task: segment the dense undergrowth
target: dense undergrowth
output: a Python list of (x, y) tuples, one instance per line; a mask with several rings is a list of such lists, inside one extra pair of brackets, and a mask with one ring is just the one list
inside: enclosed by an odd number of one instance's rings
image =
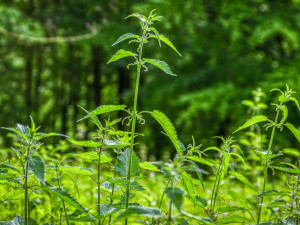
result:
[[(286, 90), (272, 89), (278, 93), (278, 102), (271, 105), (270, 110), (274, 110), (274, 118), (269, 118), (263, 115), (263, 111), (269, 107), (263, 103), (264, 93), (259, 88), (253, 92), (253, 100), (244, 100), (243, 104), (249, 108), (251, 118), (245, 119), (245, 123), (235, 130), (230, 137), (214, 137), (221, 140), (220, 146), (201, 146), (193, 136), (190, 143), (182, 143), (178, 138), (176, 130), (166, 115), (159, 111), (138, 111), (138, 95), (140, 74), (148, 71), (148, 65), (156, 67), (168, 75), (176, 76), (165, 61), (143, 57), (143, 49), (152, 39), (160, 45), (166, 44), (179, 55), (180, 54), (173, 44), (153, 27), (154, 22), (162, 20), (152, 11), (148, 17), (136, 13), (129, 16), (138, 20), (142, 30), (141, 35), (129, 33), (122, 35), (113, 45), (126, 40), (138, 46), (136, 53), (120, 49), (110, 58), (108, 64), (126, 57), (135, 60), (127, 66), (136, 68), (136, 83), (132, 109), (122, 105), (104, 105), (90, 111), (80, 107), (86, 114), (78, 123), (92, 122), (96, 127), (89, 140), (78, 139), (55, 133), (42, 133), (30, 116), (31, 124), (27, 126), (19, 124), (14, 128), (3, 128), (14, 134), (14, 146), (3, 154), (4, 158), (0, 165), (0, 206), (1, 224), (99, 224), (267, 224), (299, 224), (299, 151), (290, 146), (279, 152), (273, 152), (277, 132), (288, 132), (291, 138), (296, 138), (300, 143), (300, 131), (293, 124), (286, 122), (288, 115), (287, 102), (293, 102), (300, 111), (298, 100), (293, 96), (294, 92), (286, 84)], [(170, 151), (176, 150), (176, 157), (167, 161), (141, 161), (140, 147), (135, 140), (144, 134), (136, 132), (136, 126), (152, 119), (156, 120), (162, 127), (161, 138), (170, 138)], [(53, 136), (64, 139), (54, 146), (44, 145), (44, 139)], [(130, 126), (130, 131), (117, 130), (119, 122)], [(122, 110), (127, 113), (127, 117), (114, 119), (115, 113)]]

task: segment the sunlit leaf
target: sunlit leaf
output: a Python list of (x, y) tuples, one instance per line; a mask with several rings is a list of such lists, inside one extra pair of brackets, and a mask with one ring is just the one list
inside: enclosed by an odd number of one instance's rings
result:
[(108, 64), (112, 62), (116, 61), (122, 58), (128, 57), (132, 56), (133, 57), (137, 54), (135, 54), (132, 52), (121, 49), (117, 51), (110, 59), (107, 63)]
[(116, 42), (112, 44), (112, 46), (116, 45), (121, 42), (128, 39), (134, 38), (138, 38), (141, 36), (130, 33), (127, 33), (125, 34), (124, 34), (118, 38)]
[(236, 132), (246, 128), (255, 124), (262, 122), (267, 121), (267, 117), (265, 116), (259, 115), (257, 116), (256, 116), (252, 118), (245, 123), (243, 125), (233, 132), (233, 133), (237, 133)]
[(166, 62), (156, 59), (151, 59), (143, 58), (144, 61), (149, 63), (155, 66), (163, 71), (167, 74), (174, 76), (178, 76), (177, 75), (173, 73), (170, 69), (170, 68)]

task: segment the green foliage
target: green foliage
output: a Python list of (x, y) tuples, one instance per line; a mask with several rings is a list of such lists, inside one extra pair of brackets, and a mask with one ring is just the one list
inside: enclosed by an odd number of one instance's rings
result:
[[(118, 159), (114, 168), (121, 176), (127, 176), (128, 174), (128, 168), (130, 157), (130, 151), (131, 150), (127, 149), (118, 157)], [(139, 173), (140, 169), (139, 164), (139, 159), (135, 153), (133, 152), (132, 158), (131, 171), (131, 175), (135, 175), (135, 174)]]
[(120, 219), (129, 217), (133, 215), (136, 216), (140, 216), (154, 218), (161, 217), (162, 215), (159, 209), (155, 208), (139, 206), (130, 206), (125, 210), (123, 211), (119, 214), (118, 215), (116, 219)]
[(177, 152), (182, 159), (182, 155), (180, 146), (176, 131), (173, 125), (166, 115), (159, 111), (155, 110), (156, 111), (153, 111), (151, 115), (155, 118), (155, 119), (162, 127), (173, 144)]
[(140, 168), (147, 170), (159, 172), (161, 171), (154, 165), (146, 161), (145, 162), (139, 163)]
[(40, 180), (41, 182), (45, 182), (45, 166), (43, 160), (38, 156), (32, 156), (28, 158), (27, 157), (27, 161), (29, 165), (29, 169), (35, 174), (36, 178)]
[(59, 188), (54, 187), (48, 184), (43, 184), (42, 187), (43, 189), (52, 194), (55, 196), (59, 197), (62, 200), (67, 203), (71, 206), (77, 209), (83, 213), (87, 214), (89, 216), (93, 219), (93, 216), (89, 214), (87, 209), (86, 209), (75, 199), (66, 191)]
[(112, 62), (116, 61), (123, 58), (132, 56), (133, 57), (137, 55), (133, 53), (132, 52), (121, 49), (117, 51), (110, 59), (107, 63), (108, 64)]
[(243, 125), (233, 132), (233, 133), (237, 133), (236, 132), (246, 128), (255, 124), (266, 121), (267, 119), (267, 117), (266, 116), (258, 115), (260, 116), (256, 116), (252, 118), (245, 123)]
[(166, 188), (165, 192), (168, 197), (172, 202), (180, 213), (181, 209), (181, 208), (183, 204), (183, 197), (184, 193), (181, 189), (177, 188), (173, 188), (167, 187), (169, 188)]
[(149, 63), (155, 66), (163, 71), (167, 74), (174, 76), (178, 76), (177, 75), (173, 73), (170, 69), (170, 68), (167, 63), (166, 63), (163, 61), (155, 59), (151, 59), (143, 58), (144, 61)]

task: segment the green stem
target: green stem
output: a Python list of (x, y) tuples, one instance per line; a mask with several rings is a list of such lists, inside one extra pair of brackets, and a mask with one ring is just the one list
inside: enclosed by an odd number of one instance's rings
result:
[[(98, 170), (97, 177), (98, 191), (97, 196), (98, 194), (98, 201), (97, 199), (98, 209), (98, 215), (100, 219), (101, 214), (100, 212), (101, 208), (100, 201), (101, 200), (100, 197), (101, 199), (100, 194), (100, 174), (101, 170), (100, 172), (101, 166), (100, 168), (101, 156), (101, 149), (98, 154)], [(101, 225), (101, 221), (99, 218), (98, 225)]]
[(210, 207), (213, 212), (213, 204), (214, 206), (213, 202), (215, 198), (216, 192), (215, 194), (215, 189), (216, 189), (219, 178), (221, 167), (223, 160), (223, 155), (220, 161), (220, 164), (218, 169), (216, 178), (214, 184), (212, 192), (211, 201), (211, 207)]
[[(168, 219), (169, 223), (170, 224), (172, 220), (172, 202), (173, 204), (172, 200), (170, 200), (169, 209), (169, 215)], [(171, 181), (171, 186), (173, 190), (174, 182), (174, 178), (172, 178)]]
[[(114, 195), (114, 191), (115, 185), (113, 182), (112, 187), (112, 191), (110, 196), (112, 197)], [(109, 223), (107, 224), (111, 224), (111, 220), (112, 216), (111, 214), (109, 217)], [(111, 204), (113, 204), (113, 198), (111, 198), (110, 203)], [(116, 176), (116, 170), (114, 173), (114, 179)]]
[[(139, 48), (139, 59), (137, 67), (137, 72), (135, 88), (134, 101), (134, 106), (132, 114), (132, 121), (131, 138), (130, 151), (129, 155), (129, 159), (127, 179), (126, 198), (126, 209), (128, 208), (129, 204), (130, 187), (131, 173), (131, 169), (133, 150), (134, 140), (134, 136), (136, 124), (137, 104), (138, 93), (139, 87), (140, 71), (141, 69), (142, 57), (143, 43), (140, 43)], [(125, 225), (129, 224), (128, 223), (127, 217), (125, 220)], [(144, 31), (143, 37), (145, 36), (145, 32)]]
[[(277, 113), (275, 119), (274, 125), (273, 126), (271, 135), (268, 147), (268, 154), (269, 156), (270, 152), (272, 145), (275, 133), (277, 123), (280, 111), (280, 109), (277, 109)], [(262, 193), (265, 192), (266, 185), (267, 181), (268, 171), (269, 159), (267, 159), (265, 160), (264, 175), (263, 188)], [(257, 221), (258, 225), (260, 223), (260, 219), (261, 215), (262, 206), (264, 198), (262, 196), (260, 203), (258, 214)], [(281, 102), (280, 107), (282, 104)]]
[[(28, 225), (29, 218), (28, 211), (28, 179), (29, 165), (28, 160), (26, 161), (25, 176), (24, 188), (25, 190), (25, 214), (24, 212), (25, 216), (25, 225)], [(30, 143), (29, 146), (27, 148), (27, 159), (29, 158), (30, 154)]]
[(162, 202), (165, 194), (165, 192), (172, 178), (170, 178), (167, 183), (165, 187), (162, 195), (160, 201), (159, 205), (159, 209), (161, 209)]
[[(64, 212), (67, 224), (69, 225), (68, 216), (66, 210), (65, 204), (64, 201), (62, 201), (63, 205)], [(58, 183), (60, 190), (61, 188), (61, 184), (59, 176), (58, 167), (56, 167), (56, 171)]]

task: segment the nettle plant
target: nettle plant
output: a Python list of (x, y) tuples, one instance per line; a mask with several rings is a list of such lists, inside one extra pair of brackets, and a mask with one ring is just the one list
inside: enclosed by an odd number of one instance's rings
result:
[(265, 204), (264, 203), (264, 198), (267, 196), (277, 195), (278, 190), (266, 190), (267, 185), (268, 181), (268, 168), (275, 169), (273, 168), (289, 173), (295, 173), (300, 171), (290, 168), (275, 167), (271, 165), (272, 163), (272, 159), (278, 156), (284, 155), (281, 153), (283, 152), (275, 153), (272, 152), (272, 147), (276, 129), (282, 131), (285, 126), (292, 132), (300, 143), (300, 132), (292, 123), (286, 122), (288, 115), (288, 109), (285, 104), (290, 101), (295, 103), (295, 104), (300, 111), (299, 103), (296, 98), (292, 96), (295, 92), (291, 90), (287, 84), (285, 91), (275, 88), (270, 91), (278, 91), (280, 94), (277, 104), (272, 103), (276, 110), (276, 115), (274, 121), (269, 119), (263, 115), (258, 115), (253, 117), (235, 131), (236, 132), (254, 125), (255, 124), (268, 121), (269, 122), (263, 126), (267, 129), (272, 128), (271, 135), (269, 141), (267, 150), (263, 151), (255, 151), (262, 157), (263, 161), (264, 169), (262, 189), (259, 195), (257, 196), (260, 200), (257, 216), (257, 223), (259, 224), (261, 220), (262, 208)]
[[(43, 197), (42, 195), (45, 190), (53, 201), (59, 199), (78, 210), (92, 217), (85, 208), (81, 205), (66, 191), (60, 188), (60, 182), (58, 187), (53, 186), (51, 183), (46, 181), (46, 176), (48, 173), (43, 159), (39, 155), (39, 149), (42, 144), (41, 140), (48, 137), (55, 136), (65, 136), (55, 133), (48, 133), (48, 134), (39, 132), (40, 127), (36, 127), (34, 120), (30, 116), (31, 122), (31, 126), (26, 126), (19, 124), (17, 124), (16, 128), (3, 128), (15, 133), (18, 141), (17, 148), (12, 148), (17, 158), (17, 162), (11, 161), (9, 166), (8, 162), (0, 164), (0, 184), (6, 185), (10, 187), (11, 191), (5, 200), (15, 200), (19, 199), (23, 201), (23, 212), (24, 218), (16, 215), (16, 218), (9, 222), (0, 222), (3, 225), (17, 224), (34, 225), (38, 223), (30, 217), (31, 205), (34, 209), (35, 201), (30, 202), (30, 198), (34, 199), (38, 197)], [(50, 209), (44, 209), (51, 214)], [(59, 224), (62, 224), (61, 218)], [(49, 175), (51, 175), (50, 171)]]

